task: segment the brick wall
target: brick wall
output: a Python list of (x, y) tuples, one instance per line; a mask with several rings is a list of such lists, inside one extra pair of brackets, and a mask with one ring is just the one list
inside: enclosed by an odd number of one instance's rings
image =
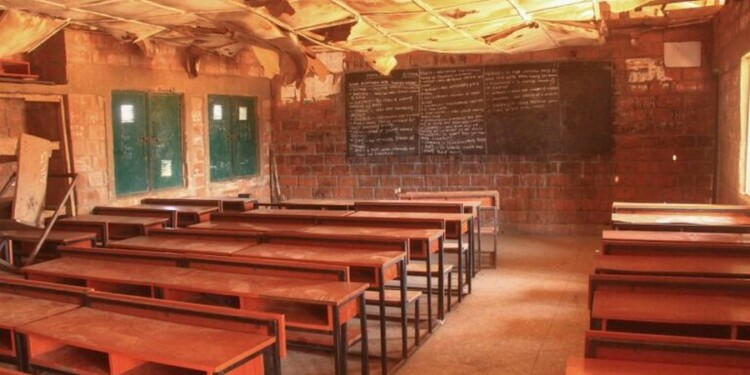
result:
[[(262, 68), (252, 54), (241, 54), (232, 60), (208, 54), (201, 60), (199, 78), (189, 79), (183, 67), (183, 50), (169, 46), (156, 44), (153, 58), (148, 58), (134, 45), (121, 43), (106, 34), (65, 30), (65, 41), (68, 83), (67, 88), (70, 134), (75, 171), (79, 173), (78, 200), (80, 213), (88, 212), (94, 205), (107, 204), (129, 205), (137, 203), (145, 196), (235, 195), (240, 192), (247, 192), (260, 197), (268, 196), (268, 169), (267, 156), (270, 139), (270, 81), (264, 78)], [(115, 197), (114, 186), (114, 164), (112, 156), (111, 96), (112, 90), (132, 90), (156, 92), (173, 92), (182, 94), (183, 111), (182, 116), (185, 187), (152, 192), (124, 197)], [(213, 183), (209, 179), (207, 116), (206, 101), (209, 94), (253, 96), (258, 98), (261, 172), (260, 176)]]
[[(612, 155), (586, 156), (565, 153), (533, 156), (511, 155), (379, 157), (347, 157), (344, 106), (340, 74), (326, 83), (313, 78), (307, 80), (294, 100), (289, 87), (274, 87), (273, 147), (276, 153), (282, 191), (289, 198), (393, 198), (396, 187), (408, 191), (497, 189), (501, 195), (501, 224), (504, 230), (537, 233), (593, 233), (607, 222), (612, 200), (708, 202), (712, 199), (715, 156), (715, 82), (711, 72), (710, 53), (712, 46), (711, 24), (631, 35), (612, 35), (606, 44), (597, 47), (571, 48), (515, 55), (441, 55), (414, 53), (399, 57), (399, 68), (443, 66), (470, 66), (570, 60), (610, 60), (615, 66), (614, 129), (615, 147)], [(663, 42), (702, 41), (703, 59), (701, 68), (665, 68), (663, 64)], [(346, 55), (343, 72), (368, 69), (358, 56)]]
[(714, 23), (715, 43), (714, 59), (718, 77), (719, 96), (718, 107), (718, 130), (719, 160), (717, 174), (718, 185), (717, 193), (719, 201), (725, 203), (749, 203), (750, 199), (741, 192), (743, 187), (744, 173), (741, 168), (744, 164), (743, 157), (746, 151), (743, 140), (747, 135), (741, 123), (740, 107), (741, 58), (750, 52), (750, 2), (744, 1), (731, 1), (726, 4)]

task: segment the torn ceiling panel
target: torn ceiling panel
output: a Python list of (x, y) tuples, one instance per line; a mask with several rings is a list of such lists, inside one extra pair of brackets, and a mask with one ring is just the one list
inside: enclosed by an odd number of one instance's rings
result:
[[(291, 68), (294, 72), (279, 71), (281, 76), (300, 81), (314, 52), (351, 51), (360, 53), (372, 67), (385, 74), (395, 67), (397, 55), (419, 50), (443, 53), (514, 53), (566, 46), (589, 45), (603, 42), (603, 37), (600, 32), (611, 19), (646, 18), (676, 19), (683, 12), (691, 12), (692, 18), (707, 19), (717, 12), (724, 0), (683, 1), (679, 0), (345, 0), (0, 0), (0, 8), (22, 10), (34, 14), (69, 19), (75, 24), (104, 30), (125, 41), (147, 40), (200, 49), (232, 57), (244, 48), (255, 46), (276, 52), (282, 70)], [(275, 71), (265, 66), (274, 58), (265, 58), (264, 71)]]
[(36, 15), (13, 10), (5, 10), (0, 17), (0, 40), (4, 41), (0, 45), (0, 58), (11, 56), (16, 54), (28, 52), (34, 49), (66, 25), (68, 21), (49, 17)]

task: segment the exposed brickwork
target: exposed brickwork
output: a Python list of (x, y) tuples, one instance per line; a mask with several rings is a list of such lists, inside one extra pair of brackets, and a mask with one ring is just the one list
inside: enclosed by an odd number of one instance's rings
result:
[(726, 203), (739, 203), (750, 202), (750, 198), (741, 193), (744, 175), (741, 171), (742, 159), (741, 155), (745, 155), (745, 148), (742, 144), (743, 130), (740, 121), (740, 87), (741, 61), (742, 57), (750, 52), (750, 2), (744, 1), (729, 1), (714, 22), (715, 44), (714, 60), (718, 76), (719, 98), (718, 109), (718, 145), (720, 152), (717, 175), (718, 182), (717, 189), (718, 201)]
[[(710, 24), (646, 33), (632, 39), (628, 36), (613, 36), (601, 47), (571, 48), (515, 55), (439, 55), (415, 53), (399, 57), (399, 67), (464, 66), (571, 60), (611, 60), (615, 67), (615, 149), (612, 155), (594, 157), (568, 154), (555, 154), (534, 156), (500, 155), (474, 156), (346, 157), (346, 131), (343, 94), (333, 95), (330, 100), (312, 99), (290, 102), (279, 99), (274, 103), (273, 138), (283, 193), (288, 197), (394, 198), (394, 189), (401, 188), (406, 191), (498, 189), (501, 196), (501, 223), (504, 230), (543, 233), (592, 233), (608, 222), (611, 200), (706, 202), (711, 201), (715, 158), (715, 82), (711, 73), (710, 54), (712, 46), (712, 33)], [(663, 65), (663, 43), (669, 41), (703, 41), (703, 63), (701, 68), (665, 69)], [(351, 54), (345, 61), (347, 71), (367, 69), (363, 61)], [(658, 75), (636, 70), (633, 59), (645, 59)], [(275, 87), (278, 99), (281, 88)]]

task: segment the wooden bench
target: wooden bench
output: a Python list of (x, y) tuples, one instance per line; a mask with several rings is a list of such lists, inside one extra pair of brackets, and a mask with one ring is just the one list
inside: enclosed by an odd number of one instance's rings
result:
[(595, 272), (605, 274), (642, 275), (667, 276), (682, 276), (728, 278), (750, 278), (750, 257), (713, 256), (708, 254), (695, 256), (675, 255), (602, 255), (595, 257)]
[(209, 220), (211, 214), (218, 211), (218, 207), (210, 206), (181, 205), (161, 204), (140, 204), (132, 206), (133, 208), (150, 209), (159, 209), (168, 211), (175, 210), (177, 214), (177, 222), (176, 226), (184, 227)]
[(183, 197), (181, 198), (145, 198), (141, 200), (142, 204), (170, 205), (187, 206), (207, 206), (216, 207), (219, 212), (243, 212), (253, 210), (258, 199), (234, 197)]
[(692, 375), (750, 375), (750, 369), (694, 365), (646, 362), (587, 358), (576, 358), (572, 357), (568, 359), (565, 375), (662, 375), (669, 374)]
[(612, 225), (614, 229), (621, 230), (677, 231), (698, 232), (716, 232), (745, 233), (750, 232), (750, 215), (740, 212), (730, 212), (718, 214), (692, 213), (667, 213), (663, 214), (619, 213), (612, 214)]
[(719, 339), (658, 335), (600, 331), (586, 331), (585, 336), (585, 357), (590, 358), (651, 362), (672, 363), (687, 365), (693, 365), (727, 367), (750, 369), (750, 343), (743, 341), (735, 341)]
[(739, 256), (750, 255), (750, 235), (738, 233), (675, 232), (615, 230), (604, 230), (602, 236), (602, 254), (607, 255), (697, 255), (717, 257), (722, 256)]
[[(182, 268), (138, 264), (138, 272), (133, 272), (133, 264), (118, 262), (65, 257), (23, 268), (29, 279), (77, 285), (87, 285), (97, 290), (202, 304), (216, 305), (247, 310), (285, 314), (287, 328), (306, 331), (315, 331), (332, 336), (337, 375), (346, 373), (346, 356), (348, 340), (347, 321), (359, 314), (361, 331), (363, 372), (367, 370), (367, 347), (366, 323), (363, 294), (368, 284), (318, 280), (238, 274)], [(290, 342), (295, 339), (289, 333), (288, 338)]]
[(95, 232), (97, 241), (105, 246), (111, 240), (119, 240), (131, 237), (145, 235), (150, 229), (164, 228), (169, 219), (164, 218), (125, 216), (100, 215), (81, 215), (77, 216), (62, 218), (55, 223), (55, 230), (61, 230)]
[(274, 203), (268, 203), (260, 204), (263, 206), (290, 209), (306, 209), (329, 210), (337, 210), (352, 211), (354, 206), (354, 200), (336, 199), (290, 199), (285, 201)]
[[(382, 295), (374, 291), (369, 291), (365, 292), (365, 300), (367, 305), (394, 307), (400, 308), (405, 305), (414, 305), (414, 336), (415, 334), (414, 349), (420, 345), (420, 314), (419, 301), (422, 295), (422, 293), (418, 291), (408, 291), (405, 298), (397, 290), (388, 290)], [(402, 355), (406, 358), (407, 352)], [(402, 332), (402, 337), (406, 337), (405, 336)]]

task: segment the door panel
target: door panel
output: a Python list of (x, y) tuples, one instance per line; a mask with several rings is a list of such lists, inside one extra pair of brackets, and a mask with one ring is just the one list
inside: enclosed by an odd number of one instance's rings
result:
[(233, 153), (231, 123), (231, 115), (230, 108), (231, 102), (228, 97), (215, 95), (209, 95), (208, 100), (209, 136), (210, 176), (212, 181), (223, 180), (232, 177), (232, 157)]
[(150, 171), (152, 178), (152, 189), (159, 189), (182, 186), (183, 183), (181, 121), (180, 95), (172, 94), (149, 94), (149, 108), (150, 142)]
[(233, 118), (234, 122), (234, 139), (236, 143), (234, 149), (234, 174), (237, 176), (251, 175), (257, 173), (257, 147), (256, 124), (256, 113), (255, 100), (251, 98), (234, 98), (232, 109), (234, 114)]
[(148, 190), (148, 176), (145, 172), (148, 167), (148, 147), (147, 140), (148, 134), (147, 130), (145, 94), (133, 92), (113, 92), (112, 107), (115, 178), (116, 191), (117, 195), (129, 194)]

